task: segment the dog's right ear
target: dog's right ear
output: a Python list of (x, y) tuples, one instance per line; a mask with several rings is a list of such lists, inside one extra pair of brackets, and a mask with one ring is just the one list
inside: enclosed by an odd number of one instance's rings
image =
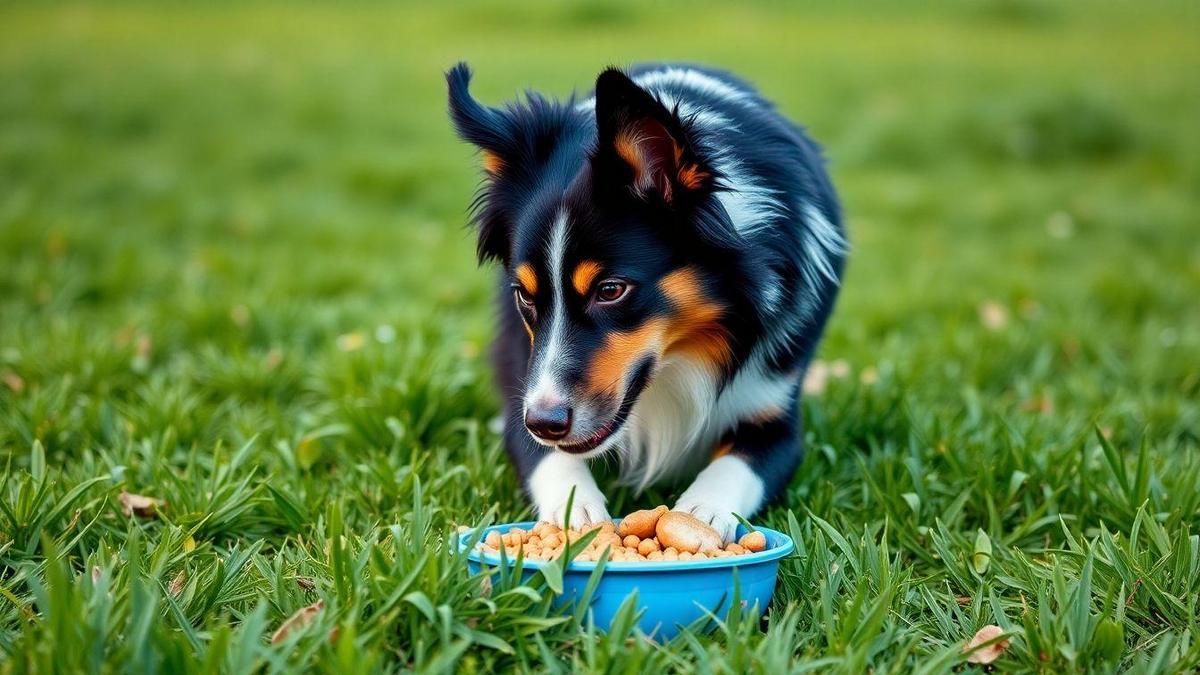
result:
[(446, 77), (448, 85), (449, 113), (458, 134), (462, 139), (481, 149), (483, 166), (490, 178), (498, 178), (515, 151), (516, 135), (511, 119), (504, 111), (483, 105), (474, 99), (469, 92), (471, 72), (466, 63), (460, 62), (447, 72)]

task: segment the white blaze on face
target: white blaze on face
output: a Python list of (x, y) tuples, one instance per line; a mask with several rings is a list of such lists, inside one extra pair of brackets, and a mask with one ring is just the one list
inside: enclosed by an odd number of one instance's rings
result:
[[(537, 350), (532, 365), (524, 402), (526, 409), (535, 404), (549, 405), (567, 402), (568, 395), (561, 383), (561, 366), (568, 353), (566, 345), (568, 327), (566, 314), (563, 267), (567, 241), (568, 220), (565, 210), (560, 210), (552, 224), (546, 252), (552, 297), (552, 303), (547, 316), (549, 323), (542, 348)], [(534, 437), (540, 443), (549, 444)]]

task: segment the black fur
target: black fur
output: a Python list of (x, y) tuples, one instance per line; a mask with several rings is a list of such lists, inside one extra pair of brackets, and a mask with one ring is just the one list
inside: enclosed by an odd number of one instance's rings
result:
[[(517, 308), (511, 288), (517, 263), (525, 261), (542, 271), (550, 268), (546, 246), (558, 214), (568, 213), (571, 228), (565, 260), (601, 260), (607, 274), (636, 281), (636, 293), (620, 306), (599, 311), (587, 299), (571, 298), (564, 307), (572, 348), (556, 370), (576, 399), (589, 374), (589, 358), (615, 333), (631, 332), (672, 307), (654, 285), (671, 272), (685, 267), (702, 271), (703, 293), (724, 305), (723, 325), (732, 355), (717, 377), (723, 388), (752, 363), (766, 377), (796, 378), (779, 417), (763, 424), (739, 420), (723, 433), (774, 494), (783, 488), (801, 458), (799, 384), (832, 309), (846, 256), (840, 209), (817, 145), (743, 81), (721, 71), (681, 65), (694, 75), (669, 78), (662, 63), (603, 71), (596, 82), (594, 109), (571, 98), (557, 103), (534, 93), (501, 109), (481, 105), (468, 94), (470, 71), (463, 63), (448, 71), (450, 115), (461, 137), (498, 158), (504, 168), (485, 182), (473, 205), (480, 261), (500, 261), (499, 328), (493, 348), (506, 409), (506, 445), (519, 472), (525, 477), (550, 449), (533, 442), (521, 423), (532, 352), (524, 324), (541, 336), (553, 307), (549, 282), (538, 287), (533, 306)], [(617, 139), (632, 129), (667, 170), (642, 180), (616, 149)], [(658, 364), (647, 361), (624, 384), (624, 398), (592, 394), (588, 403), (613, 415), (632, 406)], [(690, 181), (675, 169), (693, 167)]]

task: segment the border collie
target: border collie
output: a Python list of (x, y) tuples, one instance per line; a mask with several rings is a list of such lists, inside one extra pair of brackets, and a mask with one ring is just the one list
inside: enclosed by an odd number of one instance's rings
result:
[[(737, 514), (747, 518), (783, 491), (803, 456), (802, 429), (798, 401), (803, 377), (835, 301), (847, 248), (840, 209), (818, 146), (747, 83), (724, 72), (691, 65), (656, 64), (602, 71), (589, 99), (558, 102), (533, 93), (500, 109), (483, 105), (469, 94), (470, 69), (461, 63), (447, 73), (450, 115), (460, 137), (480, 148), (485, 179), (473, 206), (479, 260), (500, 263), (499, 324), (492, 353), (504, 403), (506, 448), (540, 519), (577, 526), (609, 519), (605, 498), (589, 471), (587, 460), (611, 453), (619, 455), (622, 481), (640, 489), (660, 480), (695, 476), (673, 507), (713, 525), (727, 541), (734, 535)], [(576, 491), (570, 514), (566, 508), (572, 488)]]

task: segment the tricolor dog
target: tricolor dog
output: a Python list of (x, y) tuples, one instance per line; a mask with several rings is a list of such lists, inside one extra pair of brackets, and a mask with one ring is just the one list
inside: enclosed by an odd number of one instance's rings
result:
[[(847, 250), (840, 209), (818, 146), (745, 82), (726, 73), (689, 65), (650, 65), (602, 71), (590, 98), (557, 102), (533, 93), (500, 109), (479, 104), (469, 92), (470, 70), (462, 63), (448, 72), (450, 114), (460, 136), (480, 149), (486, 177), (474, 206), (479, 258), (502, 265), (494, 358), (504, 404), (506, 448), (541, 519), (576, 525), (609, 519), (605, 497), (589, 471), (588, 460), (610, 453), (619, 457), (622, 480), (641, 489), (659, 480), (695, 477), (673, 506), (712, 524), (727, 540), (734, 534), (735, 513), (747, 518), (783, 491), (803, 456), (799, 398), (802, 380), (834, 303)], [(570, 513), (565, 512), (572, 488), (576, 493)]]

